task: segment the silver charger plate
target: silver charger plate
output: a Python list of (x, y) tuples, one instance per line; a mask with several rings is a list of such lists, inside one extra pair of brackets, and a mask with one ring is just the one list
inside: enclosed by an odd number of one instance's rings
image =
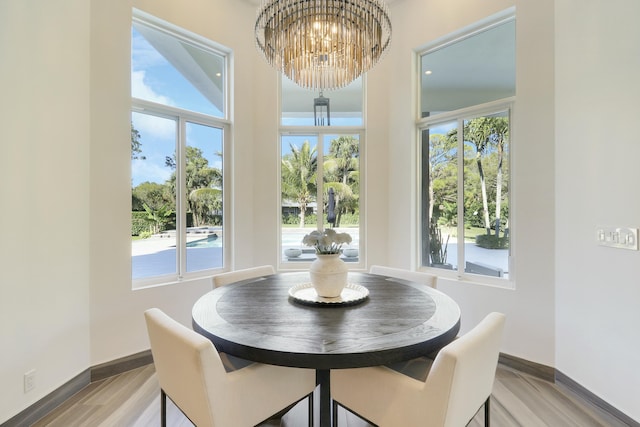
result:
[(316, 292), (311, 282), (297, 285), (289, 289), (289, 296), (296, 301), (305, 304), (315, 305), (338, 306), (357, 304), (365, 300), (369, 294), (369, 290), (363, 286), (351, 283), (348, 283), (342, 291), (340, 296), (332, 298), (320, 297)]

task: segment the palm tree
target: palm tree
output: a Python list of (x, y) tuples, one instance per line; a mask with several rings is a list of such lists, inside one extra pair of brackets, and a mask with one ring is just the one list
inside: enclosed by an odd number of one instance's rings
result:
[(300, 227), (304, 227), (307, 206), (316, 199), (317, 150), (316, 147), (311, 147), (309, 141), (305, 140), (300, 148), (291, 143), (290, 146), (291, 153), (283, 157), (282, 162), (282, 198), (296, 201), (300, 209)]
[(325, 194), (330, 187), (334, 189), (335, 197), (336, 227), (340, 226), (341, 215), (349, 209), (356, 210), (359, 191), (359, 140), (352, 136), (341, 136), (330, 141), (329, 153), (324, 163), (325, 189)]
[(481, 192), (486, 233), (489, 234), (491, 229), (489, 215), (485, 176), (482, 164), (482, 157), (489, 143), (492, 130), (490, 125), (487, 122), (488, 117), (483, 117), (464, 122), (464, 139), (474, 145), (476, 150), (475, 158), (480, 179)]
[(330, 141), (329, 156), (335, 163), (338, 177), (343, 184), (348, 184), (348, 180), (350, 172), (359, 170), (359, 163), (358, 159), (359, 155), (359, 140), (352, 136), (341, 136)]
[(503, 117), (496, 119), (495, 125), (494, 140), (497, 148), (498, 156), (498, 161), (496, 183), (496, 206), (495, 235), (499, 236), (501, 217), (502, 194), (503, 168), (504, 154), (505, 146), (508, 142), (509, 134), (509, 127), (508, 120)]
[(496, 185), (496, 236), (499, 235), (500, 219), (500, 213), (502, 193), (502, 171), (503, 165), (504, 147), (508, 137), (508, 122), (506, 117), (493, 117), (489, 116), (476, 118), (465, 122), (464, 129), (464, 140), (471, 143), (475, 146), (476, 152), (475, 158), (478, 170), (480, 180), (484, 217), (484, 221), (487, 234), (491, 232), (491, 226), (489, 214), (485, 174), (483, 169), (482, 160), (486, 153), (492, 150), (496, 150), (498, 154), (498, 159)]

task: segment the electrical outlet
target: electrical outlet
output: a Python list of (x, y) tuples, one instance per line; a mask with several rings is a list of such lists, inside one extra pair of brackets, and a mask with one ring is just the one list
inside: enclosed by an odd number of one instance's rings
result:
[(24, 374), (24, 392), (26, 393), (34, 389), (35, 387), (35, 376), (36, 370), (34, 369), (29, 371)]

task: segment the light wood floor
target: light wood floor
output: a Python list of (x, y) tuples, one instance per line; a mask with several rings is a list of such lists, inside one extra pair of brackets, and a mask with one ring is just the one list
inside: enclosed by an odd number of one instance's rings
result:
[[(152, 364), (89, 385), (34, 425), (34, 427), (48, 426), (53, 427), (113, 427), (156, 427), (160, 425), (159, 387)], [(542, 426), (561, 427), (565, 426), (586, 427), (592, 426), (623, 427), (627, 425), (576, 396), (570, 390), (499, 365), (492, 397), (491, 408), (492, 427), (533, 427)], [(307, 400), (300, 403), (280, 419), (270, 420), (259, 427), (297, 427), (306, 426)], [(172, 427), (191, 427), (192, 425), (176, 407), (168, 404), (168, 425)], [(367, 427), (371, 425), (342, 409), (339, 414), (339, 427)], [(468, 426), (475, 427), (484, 426), (481, 410)]]

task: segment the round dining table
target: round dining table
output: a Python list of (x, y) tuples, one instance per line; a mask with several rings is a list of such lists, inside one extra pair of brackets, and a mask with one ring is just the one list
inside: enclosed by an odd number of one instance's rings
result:
[(192, 321), (194, 330), (211, 339), (217, 350), (248, 360), (267, 364), (315, 369), (320, 393), (320, 426), (328, 427), (331, 423), (330, 370), (383, 365), (407, 360), (437, 351), (455, 338), (460, 327), (460, 310), (455, 301), (445, 294), (424, 284), (369, 273), (349, 272), (348, 279), (349, 297), (332, 299), (309, 297), (310, 287), (309, 272), (289, 272), (245, 280), (214, 289), (201, 297), (193, 306)]

